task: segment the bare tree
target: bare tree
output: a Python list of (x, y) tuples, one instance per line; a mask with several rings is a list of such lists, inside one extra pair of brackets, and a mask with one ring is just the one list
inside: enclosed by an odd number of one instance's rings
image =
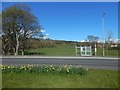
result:
[(88, 41), (91, 42), (96, 42), (100, 39), (99, 38), (98, 36), (88, 35), (87, 38)]
[(113, 35), (112, 31), (108, 31), (110, 32), (107, 32), (107, 35), (106, 42), (111, 43), (112, 43)]
[(99, 37), (97, 36), (92, 35), (88, 35), (87, 38), (88, 41), (92, 43), (92, 47), (95, 47), (93, 49), (94, 53), (93, 54), (97, 55), (97, 43), (99, 39)]
[(108, 49), (111, 45), (113, 42), (112, 40), (113, 38), (112, 39), (113, 35), (112, 31), (108, 31), (110, 32), (107, 32), (106, 44), (107, 50), (107, 57), (108, 55)]

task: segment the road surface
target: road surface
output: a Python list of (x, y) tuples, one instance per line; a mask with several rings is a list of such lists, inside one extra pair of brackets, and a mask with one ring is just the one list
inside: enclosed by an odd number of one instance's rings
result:
[(93, 68), (98, 69), (102, 69), (117, 70), (118, 68), (118, 58), (112, 58), (96, 57), (36, 57), (34, 56), (30, 57), (27, 56), (23, 57), (2, 57), (2, 64), (5, 65), (3, 64), (8, 65), (20, 65), (35, 64), (47, 64), (58, 65), (62, 65), (64, 64), (76, 66), (76, 65), (80, 65), (84, 67), (90, 69), (92, 68), (95, 69)]

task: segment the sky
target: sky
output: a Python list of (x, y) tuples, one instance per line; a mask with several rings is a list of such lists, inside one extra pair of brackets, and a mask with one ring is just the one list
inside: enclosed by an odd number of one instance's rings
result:
[[(2, 2), (2, 9), (3, 9), (9, 6), (17, 3), (22, 4), (26, 4), (31, 8), (31, 12), (37, 17), (40, 24), (44, 29), (46, 31), (42, 33), (50, 35), (48, 37), (55, 40), (61, 40), (74, 41), (78, 41), (85, 40), (86, 39), (88, 35), (92, 35), (100, 37), (101, 39), (107, 37), (107, 32), (112, 32), (113, 34), (113, 39), (117, 39), (118, 37), (118, 6), (117, 2)], [(104, 17), (104, 32), (103, 34), (102, 25), (102, 14), (105, 13), (107, 14)]]

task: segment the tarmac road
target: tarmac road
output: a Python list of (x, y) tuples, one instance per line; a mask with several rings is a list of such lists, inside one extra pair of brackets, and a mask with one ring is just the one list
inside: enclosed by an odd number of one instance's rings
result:
[(34, 64), (47, 64), (58, 65), (62, 65), (64, 64), (76, 66), (76, 65), (80, 65), (84, 67), (90, 69), (92, 68), (95, 69), (93, 68), (98, 69), (103, 69), (114, 70), (118, 70), (118, 58), (114, 58), (98, 57), (48, 57), (32, 56), (24, 56), (22, 57), (2, 57), (2, 64), (5, 65), (3, 64), (8, 65), (19, 65)]

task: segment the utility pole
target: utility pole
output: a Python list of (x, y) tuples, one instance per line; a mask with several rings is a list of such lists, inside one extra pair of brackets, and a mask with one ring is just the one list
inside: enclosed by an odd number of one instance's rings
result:
[(104, 19), (105, 13), (103, 13), (102, 16), (102, 25), (103, 37), (103, 56), (105, 56), (104, 43)]

